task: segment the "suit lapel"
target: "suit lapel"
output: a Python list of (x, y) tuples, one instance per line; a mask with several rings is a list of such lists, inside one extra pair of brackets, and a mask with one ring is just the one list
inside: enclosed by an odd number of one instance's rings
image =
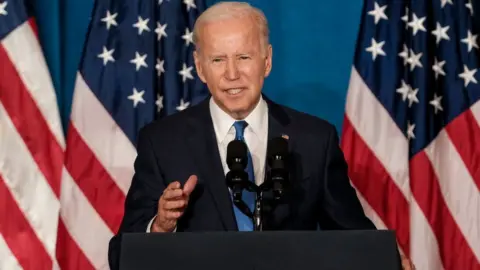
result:
[[(290, 136), (288, 130), (288, 126), (290, 122), (290, 118), (286, 113), (280, 106), (269, 99), (265, 95), (263, 97), (267, 103), (269, 111), (269, 118), (268, 139), (269, 141), (275, 137), (286, 136)], [(290, 148), (290, 142), (289, 145)]]
[[(269, 109), (269, 122), (268, 137), (269, 141), (274, 138), (279, 137), (283, 137), (288, 140), (289, 154), (289, 159), (290, 185), (292, 185), (296, 175), (296, 170), (294, 165), (296, 160), (294, 156), (295, 148), (295, 135), (290, 126), (291, 120), (285, 110), (279, 105), (264, 97), (267, 102)], [(269, 230), (289, 227), (284, 223), (289, 221), (288, 217), (292, 214), (291, 203), (291, 186), (287, 188), (286, 197), (284, 202), (277, 204), (273, 203), (273, 193), (269, 192), (264, 194), (265, 201), (274, 209), (264, 221), (266, 226), (265, 227)], [(268, 169), (268, 157), (267, 157), (266, 165)]]
[(189, 124), (191, 135), (187, 140), (193, 156), (204, 179), (204, 182), (212, 197), (219, 213), (225, 230), (237, 230), (237, 227), (233, 211), (233, 207), (225, 180), (225, 176), (221, 161), (212, 121), (210, 115), (208, 98), (198, 106), (198, 112), (194, 113), (194, 117), (190, 118)]

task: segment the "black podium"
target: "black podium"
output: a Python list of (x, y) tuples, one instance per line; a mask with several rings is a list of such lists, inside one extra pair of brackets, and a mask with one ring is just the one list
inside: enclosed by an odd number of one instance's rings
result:
[(188, 233), (187, 232), (166, 234), (152, 233), (124, 234), (122, 238), (120, 260), (120, 270), (137, 269), (141, 270), (160, 269), (190, 270), (194, 269), (225, 270), (303, 270), (311, 269), (322, 270), (400, 270), (401, 266), (394, 233), (390, 231), (310, 231), (306, 232), (288, 231)]

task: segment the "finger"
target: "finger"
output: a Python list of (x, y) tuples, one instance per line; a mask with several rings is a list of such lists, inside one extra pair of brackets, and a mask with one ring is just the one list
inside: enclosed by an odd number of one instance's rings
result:
[(166, 190), (162, 196), (164, 200), (168, 200), (179, 199), (182, 197), (183, 193), (184, 192), (180, 189), (174, 189), (170, 190)]
[(412, 265), (409, 261), (405, 259), (406, 260), (402, 260), (402, 269), (405, 270), (413, 270)]
[(179, 181), (175, 181), (171, 183), (167, 186), (166, 190), (170, 190), (179, 189), (181, 188), (181, 185)]
[(168, 210), (170, 211), (166, 211), (164, 217), (166, 218), (164, 219), (171, 220), (176, 220), (180, 218), (183, 213), (184, 212), (180, 211)]
[(180, 209), (186, 206), (186, 201), (184, 200), (176, 200), (174, 201), (169, 201), (165, 202), (164, 207), (163, 205), (164, 209), (169, 210)]
[(191, 175), (185, 184), (183, 188), (183, 194), (187, 196), (191, 196), (190, 195), (194, 189), (197, 183), (197, 179), (198, 180), (196, 175)]

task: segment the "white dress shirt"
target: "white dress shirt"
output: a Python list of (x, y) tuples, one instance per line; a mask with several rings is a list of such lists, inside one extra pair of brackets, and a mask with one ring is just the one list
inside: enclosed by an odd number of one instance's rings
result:
[[(244, 132), (244, 139), (251, 155), (254, 169), (255, 182), (258, 186), (263, 183), (265, 174), (265, 166), (267, 146), (268, 136), (268, 107), (262, 96), (253, 111), (244, 119), (248, 124)], [(235, 138), (236, 131), (233, 125), (236, 120), (221, 109), (211, 97), (209, 103), (210, 114), (212, 118), (218, 148), (225, 176), (229, 170), (226, 160), (227, 145)], [(149, 223), (147, 227), (147, 232), (149, 232), (155, 216)]]
[[(252, 157), (256, 184), (259, 185), (263, 183), (265, 172), (265, 164), (268, 135), (268, 107), (265, 101), (261, 98), (252, 112), (244, 119), (248, 124), (244, 132), (244, 138)], [(236, 130), (233, 125), (236, 120), (226, 113), (215, 103), (213, 99), (210, 99), (210, 112), (212, 119), (220, 155), (225, 175), (227, 174), (229, 170), (226, 161), (226, 157), (227, 147), (230, 142), (235, 139)]]

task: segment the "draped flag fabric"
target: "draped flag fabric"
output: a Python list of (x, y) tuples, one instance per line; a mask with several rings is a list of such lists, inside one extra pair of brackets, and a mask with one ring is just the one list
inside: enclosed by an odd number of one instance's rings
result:
[(473, 15), (480, 11), (473, 10), (472, 3), (464, 0), (380, 1), (366, 0), (364, 8), (347, 98), (343, 132), (341, 144), (348, 162), (351, 181), (357, 190), (366, 211), (378, 227), (396, 230), (398, 242), (402, 252), (411, 258), (417, 269), (428, 270), (451, 269), (473, 270), (480, 269), (480, 142), (480, 71), (480, 55), (478, 34), (473, 23)]
[(108, 269), (107, 258), (108, 242), (118, 229), (123, 215), (124, 201), (134, 172), (133, 166), (136, 155), (136, 140), (139, 129), (158, 118), (182, 110), (206, 97), (209, 92), (194, 74), (192, 34), (194, 21), (206, 6), (201, 0), (165, 1), (96, 0), (90, 26), (76, 80), (70, 120), (67, 133), (65, 160), (66, 171), (63, 179), (61, 216), (66, 222), (58, 231), (58, 261), (62, 269)]
[(36, 24), (31, 12), (31, 7), (26, 5), (28, 1), (0, 1), (0, 176), (0, 269), (58, 269), (56, 254), (57, 228), (59, 223), (60, 200), (62, 187), (61, 182), (65, 143), (53, 84), (37, 36)]

